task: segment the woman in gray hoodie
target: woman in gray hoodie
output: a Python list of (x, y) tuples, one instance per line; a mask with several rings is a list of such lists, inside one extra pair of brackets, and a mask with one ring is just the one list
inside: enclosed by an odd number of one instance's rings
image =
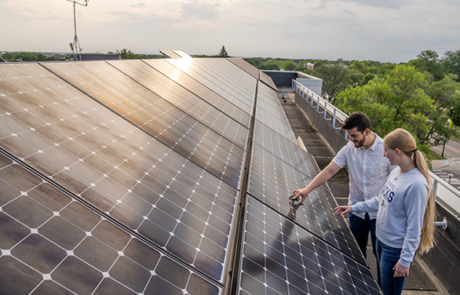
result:
[(345, 214), (351, 212), (365, 212), (378, 210), (376, 225), (376, 232), (377, 240), (376, 244), (377, 258), (379, 262), (381, 282), (379, 282), (385, 295), (401, 294), (405, 277), (409, 274), (409, 267), (415, 256), (416, 252), (424, 253), (434, 246), (433, 232), (434, 234), (435, 202), (433, 188), (428, 172), (427, 164), (423, 155), (417, 148), (415, 138), (407, 131), (400, 128), (388, 134), (384, 139), (384, 156), (388, 158), (391, 164), (400, 166), (390, 173), (386, 183), (378, 196), (364, 202), (360, 202), (352, 206), (340, 206), (334, 209), (336, 214)]

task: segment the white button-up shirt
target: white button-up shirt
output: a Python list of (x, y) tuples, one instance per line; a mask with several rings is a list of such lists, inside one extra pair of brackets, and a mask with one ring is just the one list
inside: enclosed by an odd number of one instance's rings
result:
[[(389, 160), (384, 156), (383, 139), (373, 132), (376, 137), (372, 146), (367, 150), (363, 147), (356, 148), (351, 140), (341, 149), (332, 161), (342, 168), (348, 164), (349, 178), (349, 184), (350, 192), (348, 204), (351, 206), (357, 203), (371, 199), (379, 194), (386, 182), (389, 174), (396, 166), (391, 166)], [(370, 219), (376, 219), (377, 215), (377, 211), (368, 212)], [(366, 212), (353, 212), (353, 214), (364, 219)]]

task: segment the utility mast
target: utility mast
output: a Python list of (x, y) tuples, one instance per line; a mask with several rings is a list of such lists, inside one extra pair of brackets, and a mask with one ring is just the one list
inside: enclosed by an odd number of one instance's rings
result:
[(74, 21), (74, 27), (75, 35), (73, 43), (69, 43), (73, 54), (74, 60), (81, 60), (81, 53), (82, 49), (79, 42), (77, 35), (76, 18), (76, 4), (83, 6), (88, 6), (88, 1), (90, 0), (84, 0), (85, 2), (86, 3), (82, 3), (74, 0), (65, 0), (72, 3), (73, 3)]

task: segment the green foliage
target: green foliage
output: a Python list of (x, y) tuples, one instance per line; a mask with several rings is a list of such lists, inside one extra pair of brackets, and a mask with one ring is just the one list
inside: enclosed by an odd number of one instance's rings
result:
[(295, 62), (291, 60), (289, 60), (285, 62), (282, 62), (280, 66), (283, 70), (288, 71), (293, 71), (296, 67), (297, 66)]
[(349, 83), (353, 86), (362, 86), (362, 81), (364, 77), (364, 74), (360, 71), (359, 70), (349, 67), (351, 68), (347, 69), (349, 79)]
[(448, 51), (444, 54), (445, 56), (442, 60), (443, 65), (449, 74), (450, 73), (456, 75), (456, 80), (460, 82), (460, 50), (456, 50), (458, 51)]
[(371, 80), (375, 78), (375, 75), (372, 73), (370, 72), (368, 73), (364, 76), (362, 80), (361, 85), (365, 85)]
[(348, 81), (347, 70), (342, 66), (337, 64), (333, 65), (323, 65), (316, 68), (313, 73), (315, 76), (323, 79), (323, 84), (322, 89), (324, 95), (325, 93), (327, 97), (331, 102), (335, 98), (337, 94), (348, 86)]
[(14, 61), (15, 59), (15, 55), (11, 53), (5, 52), (7, 53), (5, 53), (1, 55), (4, 60), (7, 61)]
[(142, 57), (141, 55), (135, 54), (129, 50), (127, 49), (123, 49), (120, 51), (119, 52), (118, 48), (114, 54), (120, 55), (122, 59), (141, 59)]
[(363, 62), (358, 61), (355, 61), (349, 66), (349, 70), (356, 70), (363, 74), (363, 76), (368, 73), (369, 66), (369, 62), (367, 61), (361, 61)]
[(259, 67), (259, 69), (264, 70), (280, 70), (280, 65), (278, 61), (270, 59), (271, 60), (269, 60), (263, 64), (262, 63)]
[(449, 113), (449, 115), (455, 125), (460, 127), (460, 101), (456, 101), (456, 102), (452, 107)]
[(390, 74), (385, 77), (371, 80), (365, 85), (346, 89), (337, 96), (335, 103), (337, 107), (345, 112), (361, 111), (367, 114), (371, 120), (373, 130), (383, 137), (391, 131), (397, 128), (403, 128), (409, 131), (418, 139), (419, 148), (427, 153), (430, 145), (425, 141), (426, 135), (429, 130), (429, 118), (424, 114), (430, 114), (434, 108), (432, 100), (423, 90), (426, 85), (425, 77), (413, 67), (405, 65), (399, 65)]
[(377, 76), (378, 78), (382, 78), (389, 74), (390, 73), (395, 69), (396, 65), (391, 63), (384, 63), (378, 68), (377, 72)]
[(452, 116), (452, 107), (460, 103), (460, 83), (455, 81), (455, 75), (450, 74), (445, 76), (442, 80), (429, 83), (425, 90), (434, 103), (434, 108), (430, 114), (428, 114), (430, 120), (429, 124), (431, 125), (430, 131), (427, 133), (425, 141), (430, 139), (434, 140), (434, 144), (441, 144), (448, 141), (446, 140), (455, 135), (455, 129), (449, 128), (448, 125), (449, 115), (453, 121), (455, 120)]
[(15, 54), (6, 52), (2, 56), (2, 58), (9, 62), (18, 60), (27, 61), (46, 61), (50, 59), (42, 53), (26, 52), (20, 52)]
[(420, 53), (417, 57), (417, 59), (409, 61), (409, 65), (413, 66), (421, 72), (429, 72), (431, 81), (438, 81), (443, 79), (445, 74), (444, 73), (439, 59), (439, 55), (435, 51), (431, 50), (425, 50)]
[(219, 57), (223, 57), (225, 58), (229, 57), (229, 56), (225, 48), (225, 46), (222, 46), (222, 48), (219, 54), (218, 53)]

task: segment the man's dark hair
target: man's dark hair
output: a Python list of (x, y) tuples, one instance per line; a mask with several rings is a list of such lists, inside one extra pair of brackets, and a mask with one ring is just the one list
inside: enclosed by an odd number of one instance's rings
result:
[(367, 129), (370, 129), (371, 125), (370, 120), (364, 113), (358, 111), (350, 114), (347, 118), (342, 126), (342, 130), (350, 130), (356, 127), (358, 132), (363, 132)]

